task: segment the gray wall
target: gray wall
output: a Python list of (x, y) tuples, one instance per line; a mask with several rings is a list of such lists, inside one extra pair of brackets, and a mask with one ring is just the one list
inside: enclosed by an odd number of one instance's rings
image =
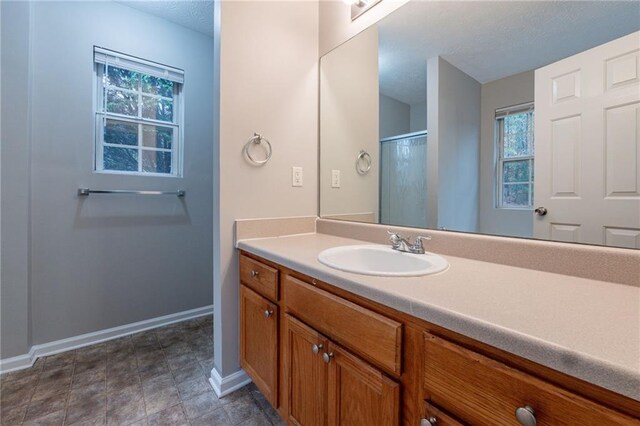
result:
[(480, 102), (481, 84), (438, 56), (427, 61), (427, 89), (428, 131), (428, 219), (431, 227), (443, 227), (447, 229), (471, 232), (477, 232), (478, 227), (480, 140)]
[(393, 136), (409, 133), (410, 127), (410, 106), (407, 104), (390, 97), (380, 94), (379, 99), (379, 138), (382, 139)]
[(499, 108), (534, 101), (534, 71), (532, 70), (488, 83), (482, 85), (481, 118), (481, 157), (480, 180), (480, 232), (490, 234), (526, 237), (532, 237), (533, 218), (531, 210), (496, 208), (495, 165), (495, 110)]
[(421, 103), (410, 105), (387, 96), (381, 94), (379, 100), (380, 117), (379, 118), (379, 127), (380, 139), (403, 134), (427, 130), (427, 106), (426, 101)]
[(417, 132), (427, 130), (427, 104), (426, 102), (427, 101), (411, 105), (410, 110), (410, 132)]
[(25, 354), (30, 348), (29, 307), (29, 183), (30, 179), (29, 166), (28, 95), (29, 87), (28, 69), (29, 51), (29, 3), (4, 1), (0, 3), (1, 53), (1, 154), (1, 224), (0, 331), (0, 359)]
[[(212, 292), (213, 96), (213, 38), (112, 2), (37, 2), (32, 4), (31, 25), (31, 189), (31, 289), (32, 345), (212, 304)], [(93, 144), (93, 74), (92, 51), (94, 44), (184, 69), (185, 125), (184, 178), (104, 175), (92, 172)], [(78, 187), (121, 189), (187, 190), (187, 198), (95, 195), (81, 200), (74, 194)], [(28, 215), (21, 204), (19, 214)]]

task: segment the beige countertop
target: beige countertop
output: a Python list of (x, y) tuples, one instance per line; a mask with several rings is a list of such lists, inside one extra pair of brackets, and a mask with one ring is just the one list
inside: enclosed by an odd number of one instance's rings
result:
[(238, 241), (237, 247), (343, 289), (549, 367), (640, 401), (640, 287), (598, 281), (450, 256), (445, 256), (451, 267), (442, 273), (420, 277), (396, 278), (367, 276), (334, 270), (318, 262), (317, 256), (324, 249), (343, 245), (372, 244), (363, 241), (315, 233), (290, 236)]

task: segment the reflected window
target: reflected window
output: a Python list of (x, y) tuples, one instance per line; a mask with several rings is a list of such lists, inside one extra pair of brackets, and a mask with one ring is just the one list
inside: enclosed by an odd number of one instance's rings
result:
[(96, 80), (95, 107), (96, 127), (96, 147), (95, 170), (100, 172), (154, 175), (181, 176), (182, 128), (181, 100), (184, 78), (181, 70), (108, 50), (95, 47), (94, 53)]
[(497, 208), (532, 208), (534, 195), (534, 118), (533, 103), (520, 105), (496, 110), (497, 162)]

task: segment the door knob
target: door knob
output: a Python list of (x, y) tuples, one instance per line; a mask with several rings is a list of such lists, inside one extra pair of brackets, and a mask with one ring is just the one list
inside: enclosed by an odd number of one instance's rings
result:
[(273, 314), (273, 310), (270, 310), (268, 309), (264, 311), (264, 317), (266, 318), (270, 318)]
[(544, 207), (539, 207), (534, 210), (534, 211), (537, 215), (541, 216), (545, 216), (547, 214), (548, 210)]
[(328, 364), (329, 362), (330, 364), (331, 360), (334, 356), (333, 352), (328, 353), (324, 352), (326, 353), (323, 353), (323, 358), (324, 362)]
[(323, 344), (313, 344), (312, 347), (312, 351), (314, 354), (318, 354), (320, 350), (321, 349), (323, 348)]
[(523, 406), (516, 409), (515, 413), (516, 419), (522, 426), (536, 426), (537, 423), (535, 415), (535, 412), (533, 408), (527, 405), (528, 406)]

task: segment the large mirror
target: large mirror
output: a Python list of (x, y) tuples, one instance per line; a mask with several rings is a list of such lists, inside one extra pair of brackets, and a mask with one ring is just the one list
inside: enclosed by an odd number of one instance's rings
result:
[(640, 2), (581, 1), (412, 1), (321, 58), (320, 149), (320, 213), (321, 217), (396, 225), (635, 248), (640, 247)]

